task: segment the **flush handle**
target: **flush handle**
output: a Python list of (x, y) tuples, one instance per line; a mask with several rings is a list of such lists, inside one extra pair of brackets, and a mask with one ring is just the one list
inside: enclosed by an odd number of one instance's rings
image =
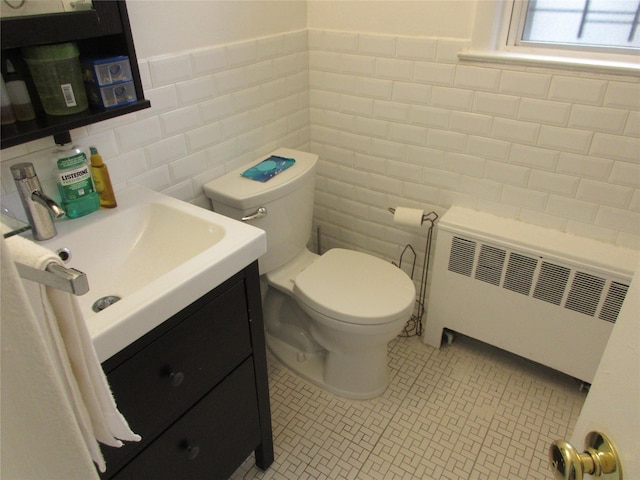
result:
[(607, 436), (599, 432), (594, 431), (587, 434), (585, 441), (585, 451), (580, 453), (566, 441), (560, 440), (553, 442), (549, 449), (549, 460), (556, 480), (582, 480), (585, 474), (591, 475), (595, 478), (610, 480), (623, 480), (623, 475), (618, 455), (613, 444)]
[(254, 213), (244, 217), (242, 217), (241, 221), (250, 221), (262, 218), (266, 216), (267, 215), (267, 211), (266, 207), (259, 207)]

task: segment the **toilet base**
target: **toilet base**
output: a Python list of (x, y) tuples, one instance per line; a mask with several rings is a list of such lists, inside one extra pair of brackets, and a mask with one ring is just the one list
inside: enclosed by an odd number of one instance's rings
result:
[[(354, 390), (355, 382), (349, 381), (350, 389), (342, 388), (338, 385), (348, 379), (339, 378), (338, 372), (343, 371), (339, 366), (340, 360), (326, 352), (318, 353), (305, 353), (272, 335), (267, 330), (266, 335), (266, 344), (270, 351), (281, 363), (304, 379), (330, 392), (343, 397), (362, 400), (371, 399), (380, 395), (387, 389), (388, 385), (386, 366), (386, 349), (384, 353), (382, 375), (378, 374), (371, 378), (366, 379), (366, 387), (359, 390)], [(368, 372), (373, 371), (370, 358), (365, 360), (365, 365), (369, 365)], [(326, 378), (326, 369), (328, 369), (328, 378)], [(380, 359), (376, 359), (376, 363), (380, 363)]]

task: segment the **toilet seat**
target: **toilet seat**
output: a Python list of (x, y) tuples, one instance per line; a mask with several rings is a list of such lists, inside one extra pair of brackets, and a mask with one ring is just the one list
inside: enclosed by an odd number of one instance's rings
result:
[(320, 257), (294, 278), (293, 296), (308, 307), (334, 320), (357, 325), (379, 325), (395, 321), (402, 317), (408, 319), (415, 301), (415, 287), (412, 281), (403, 271), (389, 263), (367, 254), (343, 249), (332, 249)]

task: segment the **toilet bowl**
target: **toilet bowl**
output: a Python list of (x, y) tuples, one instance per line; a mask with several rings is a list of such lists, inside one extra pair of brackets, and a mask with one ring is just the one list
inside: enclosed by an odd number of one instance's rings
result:
[(239, 174), (263, 160), (266, 156), (208, 183), (204, 187), (215, 211), (239, 219), (246, 219), (267, 232), (267, 253), (259, 260), (263, 294), (263, 306), (267, 345), (276, 358), (299, 375), (333, 393), (350, 398), (367, 399), (380, 395), (388, 386), (388, 342), (398, 335), (410, 317), (415, 303), (415, 287), (411, 279), (401, 270), (389, 263), (368, 254), (339, 248), (333, 249), (320, 256), (309, 251), (305, 246), (310, 237), (316, 155), (289, 149), (279, 149), (271, 155), (295, 160), (292, 166), (265, 182), (244, 178)]
[(272, 353), (284, 363), (302, 376), (336, 394), (352, 398), (372, 398), (384, 392), (388, 385), (387, 364), (387, 343), (400, 333), (411, 314), (415, 298), (415, 287), (406, 274), (391, 264), (369, 255), (344, 249), (332, 249), (320, 257), (306, 252), (291, 262), (292, 268), (284, 268), (274, 274), (266, 274), (268, 288), (265, 300), (265, 323)]

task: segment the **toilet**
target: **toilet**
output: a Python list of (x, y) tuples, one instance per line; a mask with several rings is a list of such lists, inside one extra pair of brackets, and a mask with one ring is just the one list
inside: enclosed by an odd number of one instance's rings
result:
[[(335, 248), (320, 256), (308, 250), (307, 245), (311, 237), (317, 155), (291, 149), (281, 148), (203, 185), (215, 212), (249, 223), (266, 231), (267, 251), (259, 260), (267, 347), (276, 358), (297, 374), (335, 394), (349, 398), (368, 399), (382, 394), (388, 386), (387, 343), (400, 333), (411, 315), (415, 301), (415, 287), (408, 275), (390, 263), (365, 253)], [(281, 159), (287, 159), (288, 167), (267, 180), (248, 178), (240, 175), (253, 166), (252, 172), (268, 171)]]

